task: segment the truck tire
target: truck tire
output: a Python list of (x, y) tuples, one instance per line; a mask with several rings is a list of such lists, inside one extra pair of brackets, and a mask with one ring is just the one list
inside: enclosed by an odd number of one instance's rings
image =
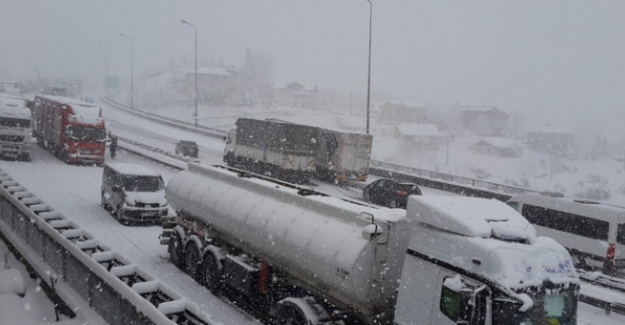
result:
[(181, 238), (177, 231), (174, 230), (169, 241), (168, 251), (170, 255), (170, 262), (180, 268), (182, 267), (184, 261), (183, 254), (184, 252)]
[(184, 261), (185, 271), (193, 278), (197, 280), (199, 277), (199, 265), (201, 261), (200, 258), (200, 253), (198, 247), (192, 240), (187, 246), (185, 250)]
[(207, 252), (204, 257), (202, 265), (202, 282), (213, 294), (217, 294), (220, 292), (222, 285), (222, 276), (220, 268), (216, 258), (214, 254), (210, 252)]
[(300, 309), (294, 306), (284, 306), (279, 309), (276, 321), (277, 325), (307, 325), (306, 319), (304, 315)]

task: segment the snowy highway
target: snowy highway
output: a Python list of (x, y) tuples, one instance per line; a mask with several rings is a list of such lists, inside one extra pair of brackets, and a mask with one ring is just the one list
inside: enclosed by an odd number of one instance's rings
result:
[[(168, 261), (165, 247), (160, 245), (158, 239), (161, 230), (159, 226), (139, 227), (129, 227), (121, 225), (106, 211), (100, 207), (100, 190), (102, 169), (95, 167), (84, 167), (67, 165), (37, 146), (33, 146), (33, 161), (29, 163), (2, 161), (2, 168), (40, 198), (93, 235), (102, 244), (110, 247), (158, 279), (169, 285), (181, 294), (196, 304), (217, 323), (228, 324), (258, 324), (259, 321), (225, 301), (213, 295)], [(114, 133), (172, 151), (176, 139), (182, 138), (196, 140), (201, 147), (200, 160), (218, 164), (221, 159), (221, 149), (223, 145), (219, 139), (209, 138), (156, 124), (113, 109), (108, 109), (106, 115), (109, 129)], [(579, 324), (625, 324), (625, 316), (613, 314), (607, 316), (604, 310), (580, 303), (579, 308)], [(177, 171), (150, 162), (129, 154), (124, 151), (120, 151), (116, 161), (138, 163), (146, 165), (160, 173), (167, 182)], [(360, 194), (359, 190), (340, 188), (315, 181), (319, 190), (329, 194), (359, 199)], [(444, 192), (423, 188), (424, 195), (451, 195)]]

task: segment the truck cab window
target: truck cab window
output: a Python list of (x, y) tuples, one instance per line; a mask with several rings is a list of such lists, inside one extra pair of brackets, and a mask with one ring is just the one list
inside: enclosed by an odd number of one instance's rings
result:
[(450, 319), (454, 321), (454, 322), (458, 321), (460, 313), (460, 292), (455, 292), (448, 288), (443, 286), (441, 295), (440, 308), (441, 312)]

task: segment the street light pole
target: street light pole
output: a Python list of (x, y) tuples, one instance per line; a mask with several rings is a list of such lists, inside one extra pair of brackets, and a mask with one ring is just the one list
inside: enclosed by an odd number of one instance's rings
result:
[(195, 102), (195, 125), (197, 128), (198, 124), (198, 84), (197, 80), (198, 76), (197, 69), (198, 65), (197, 64), (197, 27), (183, 19), (180, 23), (186, 24), (194, 28), (194, 33), (195, 55), (195, 73), (194, 77), (195, 81), (195, 92), (194, 96)]
[(109, 81), (110, 77), (109, 68), (109, 48), (107, 43), (101, 41), (97, 42), (105, 46), (105, 94), (107, 98), (110, 96), (109, 89)]
[(134, 77), (133, 56), (133, 39), (129, 36), (122, 33), (120, 36), (129, 39), (130, 43), (131, 57), (130, 56), (131, 70), (131, 77), (130, 88), (131, 96), (130, 101), (131, 99), (131, 109), (134, 109)]
[(368, 61), (368, 69), (367, 92), (367, 97), (366, 118), (366, 134), (369, 134), (370, 122), (370, 94), (371, 72), (371, 60), (372, 38), (372, 4), (371, 0), (366, 0), (370, 6), (370, 10), (369, 33), (369, 38)]

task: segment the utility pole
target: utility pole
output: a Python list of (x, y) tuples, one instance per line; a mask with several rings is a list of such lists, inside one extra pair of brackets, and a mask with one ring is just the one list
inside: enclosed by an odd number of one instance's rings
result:
[(195, 53), (195, 73), (194, 77), (195, 81), (195, 91), (194, 95), (195, 103), (195, 126), (198, 127), (198, 80), (197, 82), (198, 75), (197, 68), (198, 70), (197, 59), (197, 27), (183, 19), (180, 23), (186, 24), (194, 28)]

